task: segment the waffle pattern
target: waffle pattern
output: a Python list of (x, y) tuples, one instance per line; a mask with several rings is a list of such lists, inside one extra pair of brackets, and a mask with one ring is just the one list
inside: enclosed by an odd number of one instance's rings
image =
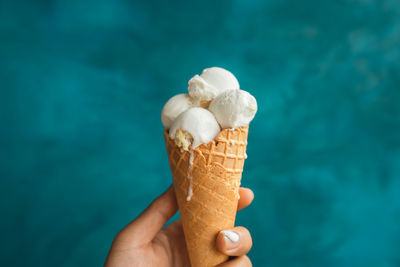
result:
[[(226, 261), (228, 257), (218, 252), (215, 247), (215, 240), (219, 231), (233, 227), (236, 215), (239, 188), (244, 164), (248, 132), (248, 127), (239, 127), (234, 130), (226, 129), (220, 132), (216, 139), (207, 144), (203, 144), (194, 149), (194, 156), (193, 167), (189, 169), (190, 152), (186, 151), (181, 151), (174, 141), (170, 139), (167, 130), (164, 133), (171, 171), (173, 175), (174, 186), (182, 221), (187, 246), (192, 267), (203, 267), (214, 266)], [(193, 194), (190, 201), (186, 200), (189, 186), (188, 171), (191, 171)]]

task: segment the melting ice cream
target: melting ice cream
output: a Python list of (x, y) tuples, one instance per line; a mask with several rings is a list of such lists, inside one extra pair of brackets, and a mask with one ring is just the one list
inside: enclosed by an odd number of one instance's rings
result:
[(188, 82), (188, 94), (180, 94), (173, 97), (166, 103), (162, 111), (161, 117), (163, 125), (169, 132), (169, 136), (182, 151), (189, 151), (189, 165), (187, 177), (189, 181), (187, 200), (188, 202), (193, 195), (192, 184), (192, 171), (194, 155), (194, 149), (198, 146), (204, 143), (208, 143), (216, 138), (222, 129), (230, 128), (232, 129), (242, 126), (248, 126), (254, 117), (257, 110), (257, 103), (254, 97), (250, 93), (239, 89), (239, 83), (234, 75), (230, 72), (222, 68), (212, 67), (203, 70), (202, 75), (196, 75)]

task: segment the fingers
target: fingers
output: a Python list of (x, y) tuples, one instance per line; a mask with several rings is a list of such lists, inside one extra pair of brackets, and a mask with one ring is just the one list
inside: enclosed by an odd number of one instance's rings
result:
[[(178, 208), (173, 188), (172, 185), (169, 189), (156, 199), (152, 203), (142, 214), (123, 229), (117, 236), (116, 240), (119, 245), (123, 244), (125, 246), (136, 246), (150, 242), (166, 223), (176, 212)], [(252, 190), (245, 188), (239, 188), (240, 199), (238, 205), (238, 210), (245, 208), (251, 203), (254, 198)]]
[(152, 202), (150, 206), (137, 218), (125, 227), (118, 235), (116, 239), (126, 245), (131, 246), (136, 246), (140, 245), (145, 244), (151, 241), (154, 237), (161, 229), (170, 218), (175, 214), (178, 209), (174, 191), (172, 186), (160, 196)]
[(247, 254), (250, 250), (252, 246), (252, 240), (251, 236), (249, 232), (246, 228), (242, 227), (236, 227), (231, 229), (225, 230), (220, 232), (217, 237), (216, 242), (217, 249), (226, 255), (231, 256), (242, 256)]
[(238, 210), (240, 210), (250, 205), (254, 198), (254, 194), (252, 190), (248, 188), (241, 187), (239, 190), (240, 200), (239, 198), (238, 206)]
[(240, 256), (219, 265), (216, 267), (252, 267), (252, 264), (250, 260), (247, 256)]
[[(227, 255), (232, 256), (239, 256), (234, 259), (222, 264), (217, 266), (223, 267), (248, 266), (252, 266), (251, 262), (247, 256), (245, 256), (250, 250), (252, 246), (252, 240), (251, 236), (249, 232), (246, 228), (242, 227), (237, 227), (227, 230), (221, 231), (218, 235), (216, 241), (216, 245), (218, 250)], [(254, 198), (254, 192), (250, 189), (241, 187), (239, 190), (240, 198), (238, 204), (238, 211), (250, 205)]]

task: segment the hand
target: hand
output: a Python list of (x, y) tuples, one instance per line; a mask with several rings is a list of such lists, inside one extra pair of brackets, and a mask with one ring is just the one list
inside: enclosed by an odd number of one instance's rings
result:
[[(188, 267), (190, 264), (185, 242), (181, 220), (179, 219), (162, 229), (166, 222), (176, 213), (178, 209), (174, 191), (172, 185), (169, 189), (156, 199), (153, 202), (142, 214), (118, 233), (114, 240), (105, 263), (105, 267), (112, 266), (132, 266), (149, 267), (153, 266), (160, 267)], [(226, 262), (219, 265), (219, 267), (248, 267), (252, 266), (251, 262), (246, 255), (251, 248), (252, 244), (251, 236), (248, 230), (243, 227), (235, 227), (226, 231), (221, 231), (218, 235), (216, 241), (217, 249), (228, 256), (237, 256)], [(244, 188), (239, 189), (240, 199), (238, 205), (238, 210), (245, 208), (252, 202), (254, 195), (250, 189)]]

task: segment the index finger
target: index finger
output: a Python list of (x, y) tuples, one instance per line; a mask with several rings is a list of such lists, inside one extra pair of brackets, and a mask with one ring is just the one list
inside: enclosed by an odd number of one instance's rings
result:
[(254, 194), (252, 190), (248, 188), (241, 187), (239, 190), (240, 200), (239, 198), (238, 205), (238, 210), (244, 209), (246, 207), (250, 205), (254, 198)]
[(117, 236), (115, 240), (119, 240), (115, 244), (126, 244), (132, 247), (140, 245), (145, 244), (151, 241), (154, 237), (161, 229), (165, 224), (176, 212), (178, 208), (173, 187), (172, 186), (160, 196), (153, 201), (148, 208), (144, 211), (133, 221), (124, 228)]

